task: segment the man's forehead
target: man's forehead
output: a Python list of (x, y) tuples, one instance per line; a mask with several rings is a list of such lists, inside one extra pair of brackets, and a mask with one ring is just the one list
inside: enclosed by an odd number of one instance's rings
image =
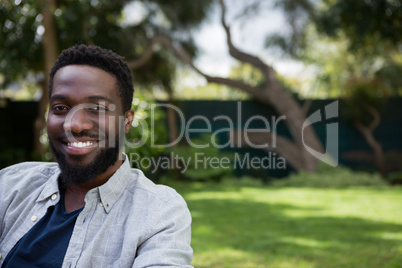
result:
[(102, 80), (106, 79), (113, 80), (113, 83), (117, 81), (116, 77), (112, 74), (100, 68), (90, 65), (71, 64), (73, 65), (67, 65), (59, 69), (55, 74), (55, 80), (58, 80), (58, 82), (69, 81), (73, 79), (82, 78), (86, 78), (87, 80), (94, 79), (98, 80), (100, 77)]
[(88, 98), (97, 99), (105, 98), (110, 100), (119, 97), (117, 81), (115, 77), (107, 72), (101, 69), (87, 65), (68, 65), (58, 70), (55, 75), (53, 82), (53, 87), (51, 99), (56, 97), (52, 96), (58, 94), (70, 96), (68, 95), (75, 94), (80, 97), (84, 96)]

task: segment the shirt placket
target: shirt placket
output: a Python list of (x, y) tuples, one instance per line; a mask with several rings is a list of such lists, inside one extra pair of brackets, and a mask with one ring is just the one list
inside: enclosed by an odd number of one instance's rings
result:
[(81, 213), (78, 216), (74, 228), (67, 250), (62, 267), (65, 268), (78, 267), (77, 265), (83, 251), (84, 245), (86, 240), (90, 222), (92, 217), (95, 212), (97, 198), (94, 196), (93, 192), (92, 195), (85, 199), (85, 206)]

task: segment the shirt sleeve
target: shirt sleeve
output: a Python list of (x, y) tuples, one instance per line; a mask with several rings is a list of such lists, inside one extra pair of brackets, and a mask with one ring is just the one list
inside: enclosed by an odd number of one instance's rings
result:
[(191, 241), (191, 216), (186, 204), (181, 196), (177, 196), (172, 200), (161, 205), (152, 218), (151, 226), (152, 226), (151, 236), (143, 242), (137, 250), (137, 255), (133, 267), (138, 268), (150, 267), (154, 268), (159, 267), (172, 267), (193, 268), (190, 264), (192, 260), (193, 251), (190, 245)]

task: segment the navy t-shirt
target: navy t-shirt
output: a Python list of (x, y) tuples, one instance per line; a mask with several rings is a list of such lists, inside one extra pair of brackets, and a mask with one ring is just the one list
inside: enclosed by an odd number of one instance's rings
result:
[(45, 216), (36, 223), (14, 247), (7, 256), (1, 268), (19, 268), (42, 267), (46, 268), (61, 267), (73, 230), (77, 218), (82, 209), (77, 210), (70, 213), (65, 212), (64, 194), (64, 190), (60, 190), (60, 201), (54, 206), (49, 207)]

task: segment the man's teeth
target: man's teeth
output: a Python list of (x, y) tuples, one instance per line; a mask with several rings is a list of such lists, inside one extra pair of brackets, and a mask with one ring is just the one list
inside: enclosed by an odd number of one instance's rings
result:
[(93, 145), (93, 142), (88, 141), (86, 142), (76, 142), (68, 143), (69, 146), (77, 147), (78, 148), (82, 148), (87, 147)]

